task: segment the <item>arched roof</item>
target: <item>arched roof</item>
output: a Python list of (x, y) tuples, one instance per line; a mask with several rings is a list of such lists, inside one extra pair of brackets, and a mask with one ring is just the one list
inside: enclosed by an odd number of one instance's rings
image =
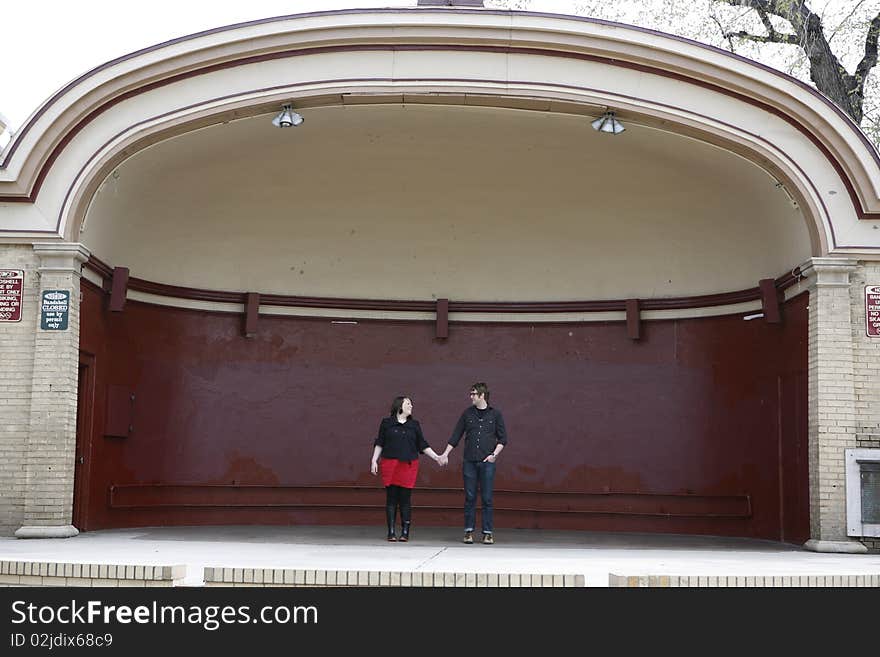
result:
[(487, 10), (411, 8), (323, 12), (265, 19), (202, 32), (135, 52), (89, 71), (43, 104), (7, 148), (0, 169), (3, 234), (11, 238), (63, 237), (74, 240), (95, 190), (118, 163), (150, 145), (177, 134), (244, 117), (275, 112), (283, 101), (302, 108), (353, 103), (401, 102), (430, 95), (436, 102), (592, 115), (610, 106), (626, 120), (709, 142), (745, 158), (774, 176), (802, 211), (812, 234), (814, 255), (844, 253), (876, 255), (880, 250), (880, 164), (876, 151), (847, 116), (814, 89), (779, 72), (721, 50), (678, 37), (599, 20), (546, 14)]

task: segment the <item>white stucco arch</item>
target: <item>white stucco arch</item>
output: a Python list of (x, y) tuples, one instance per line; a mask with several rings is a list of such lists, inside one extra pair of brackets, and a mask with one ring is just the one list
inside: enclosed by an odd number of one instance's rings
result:
[(328, 12), (268, 19), (214, 30), (176, 40), (123, 57), (86, 74), (41, 106), (7, 150), (0, 171), (0, 198), (4, 203), (4, 235), (13, 240), (55, 237), (74, 241), (93, 192), (114, 166), (141, 149), (166, 137), (210, 124), (277, 110), (279, 102), (290, 101), (299, 106), (338, 104), (370, 96), (374, 102), (404, 102), (408, 96), (439, 95), (443, 102), (521, 107), (534, 110), (594, 114), (608, 105), (630, 120), (715, 143), (752, 161), (780, 181), (799, 205), (811, 229), (813, 255), (858, 254), (869, 257), (880, 254), (880, 172), (876, 153), (846, 116), (808, 86), (767, 68), (695, 42), (627, 26), (561, 16), (486, 10), (387, 10)]

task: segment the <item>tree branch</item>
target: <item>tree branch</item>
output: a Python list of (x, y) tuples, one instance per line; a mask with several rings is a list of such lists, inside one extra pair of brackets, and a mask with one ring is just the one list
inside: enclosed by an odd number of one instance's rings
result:
[(737, 38), (744, 39), (760, 43), (777, 43), (795, 45), (802, 44), (796, 35), (780, 34), (775, 32), (766, 36), (756, 35), (743, 31), (738, 32), (730, 32), (724, 33), (724, 38)]
[(719, 0), (724, 3), (754, 9), (758, 15), (767, 32), (767, 36), (754, 35), (745, 31), (723, 33), (726, 38), (739, 38), (761, 43), (776, 43), (794, 45), (802, 45), (799, 37), (794, 34), (783, 34), (776, 31), (769, 18), (768, 12), (778, 15), (775, 4), (772, 0)]
[(757, 8), (756, 10), (769, 35), (775, 35), (775, 30), (767, 15), (766, 11), (761, 8)]
[[(720, 3), (750, 8), (757, 12), (768, 33), (768, 37), (758, 37), (745, 32), (734, 35), (760, 43), (782, 43), (799, 46), (805, 53), (810, 63), (810, 76), (816, 87), (840, 107), (857, 123), (861, 122), (865, 78), (870, 70), (877, 62), (877, 39), (880, 28), (880, 14), (877, 19), (876, 28), (869, 32), (865, 47), (865, 56), (861, 64), (863, 75), (850, 76), (832, 51), (824, 32), (820, 16), (811, 11), (807, 5), (807, 0), (715, 0)], [(768, 15), (773, 15), (785, 20), (790, 24), (793, 34), (779, 34), (774, 31)]]
[(858, 65), (855, 74), (859, 86), (863, 89), (865, 81), (870, 71), (878, 62), (878, 35), (880, 35), (880, 13), (871, 21), (865, 42), (865, 53), (863, 58)]
[(775, 2), (771, 2), (770, 0), (717, 0), (720, 2), (734, 6), (740, 6), (757, 10), (768, 11), (771, 13), (776, 13), (775, 6)]
[[(840, 31), (841, 27), (846, 24), (865, 2), (867, 0), (859, 0), (851, 9), (849, 13), (838, 23), (838, 25), (830, 35), (828, 35), (827, 40), (830, 44), (835, 38)], [(820, 18), (824, 21), (824, 9), (823, 14)], [(827, 9), (828, 5), (824, 8)]]
[(735, 47), (734, 42), (732, 37), (725, 33), (724, 27), (719, 19), (713, 11), (709, 13), (711, 20), (716, 24), (722, 37), (727, 40), (730, 52), (735, 53)]

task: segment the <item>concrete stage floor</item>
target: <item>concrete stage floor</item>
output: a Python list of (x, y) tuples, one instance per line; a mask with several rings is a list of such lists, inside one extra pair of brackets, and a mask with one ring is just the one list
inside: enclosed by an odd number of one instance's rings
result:
[(497, 573), (584, 575), (585, 586), (608, 587), (610, 574), (629, 576), (795, 576), (880, 576), (880, 554), (835, 554), (811, 552), (798, 546), (763, 540), (702, 536), (501, 529), (496, 531), (497, 544), (488, 546), (477, 543), (465, 546), (459, 528), (414, 527), (409, 543), (389, 543), (384, 540), (384, 527), (376, 526), (241, 526), (157, 527), (95, 531), (64, 539), (32, 539), (0, 538), (0, 560), (80, 563), (161, 565), (180, 564), (188, 566), (183, 585), (202, 586), (204, 568), (271, 568), (410, 572)]

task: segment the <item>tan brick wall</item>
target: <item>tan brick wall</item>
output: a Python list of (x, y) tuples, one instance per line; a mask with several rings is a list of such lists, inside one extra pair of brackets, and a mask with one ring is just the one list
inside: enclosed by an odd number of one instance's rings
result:
[(22, 321), (15, 323), (0, 322), (0, 492), (0, 535), (10, 535), (23, 523), (26, 481), (25, 455), (30, 422), (33, 369), (33, 354), (38, 313), (39, 293), (38, 259), (30, 244), (17, 245), (1, 244), (0, 249), (0, 269), (24, 269), (23, 312)]
[(811, 529), (812, 538), (824, 541), (849, 541), (846, 532), (845, 448), (880, 447), (880, 354), (880, 339), (867, 337), (865, 327), (864, 287), (868, 284), (880, 284), (880, 263), (830, 258), (815, 258), (804, 269), (809, 278), (810, 290), (809, 345), (809, 438)]
[(54, 526), (71, 524), (76, 434), (76, 417), (79, 350), (80, 272), (81, 262), (74, 262), (68, 257), (43, 255), (37, 250), (40, 261), (40, 290), (70, 290), (69, 328), (63, 331), (43, 331), (37, 325), (34, 346), (30, 421), (26, 462), (27, 477), (23, 526)]
[(880, 338), (869, 338), (866, 334), (864, 291), (866, 285), (880, 285), (880, 263), (864, 261), (853, 275), (851, 291), (853, 311), (852, 316), (852, 329), (854, 349), (854, 369), (856, 421), (856, 433), (859, 447), (880, 447)]
[[(854, 350), (854, 373), (856, 426), (856, 447), (880, 449), (880, 338), (868, 338), (866, 331), (865, 302), (864, 297), (865, 285), (880, 285), (880, 262), (861, 262), (859, 267), (852, 277), (851, 297), (853, 310), (852, 315), (852, 330)], [(880, 551), (880, 538), (864, 538), (860, 541), (873, 552)]]
[(641, 575), (629, 576), (609, 573), (609, 587), (823, 587), (880, 587), (880, 574), (849, 575), (759, 575), (755, 576), (661, 575)]
[[(76, 245), (57, 243), (42, 252), (32, 244), (0, 245), (0, 267), (26, 271), (21, 322), (0, 324), (0, 491), (0, 534), (8, 536), (23, 526), (54, 526), (69, 525), (71, 521), (75, 443), (79, 336), (80, 265), (87, 254)], [(62, 289), (71, 291), (71, 304), (68, 329), (64, 331), (43, 331), (39, 328), (40, 292), (49, 289)]]
[(208, 567), (204, 571), (204, 584), (209, 587), (396, 587), (467, 587), (471, 588), (494, 587), (585, 587), (585, 577), (581, 574), (549, 574), (436, 572), (360, 571), (328, 570)]
[(182, 586), (186, 573), (186, 567), (182, 565), (155, 565), (95, 564), (17, 561), (0, 561), (0, 586), (4, 586), (97, 587), (163, 587)]
[(855, 373), (852, 328), (851, 275), (858, 263), (827, 258), (814, 258), (808, 272), (810, 288), (808, 375), (810, 498), (811, 538), (825, 541), (846, 541), (845, 452), (846, 448), (855, 447)]

